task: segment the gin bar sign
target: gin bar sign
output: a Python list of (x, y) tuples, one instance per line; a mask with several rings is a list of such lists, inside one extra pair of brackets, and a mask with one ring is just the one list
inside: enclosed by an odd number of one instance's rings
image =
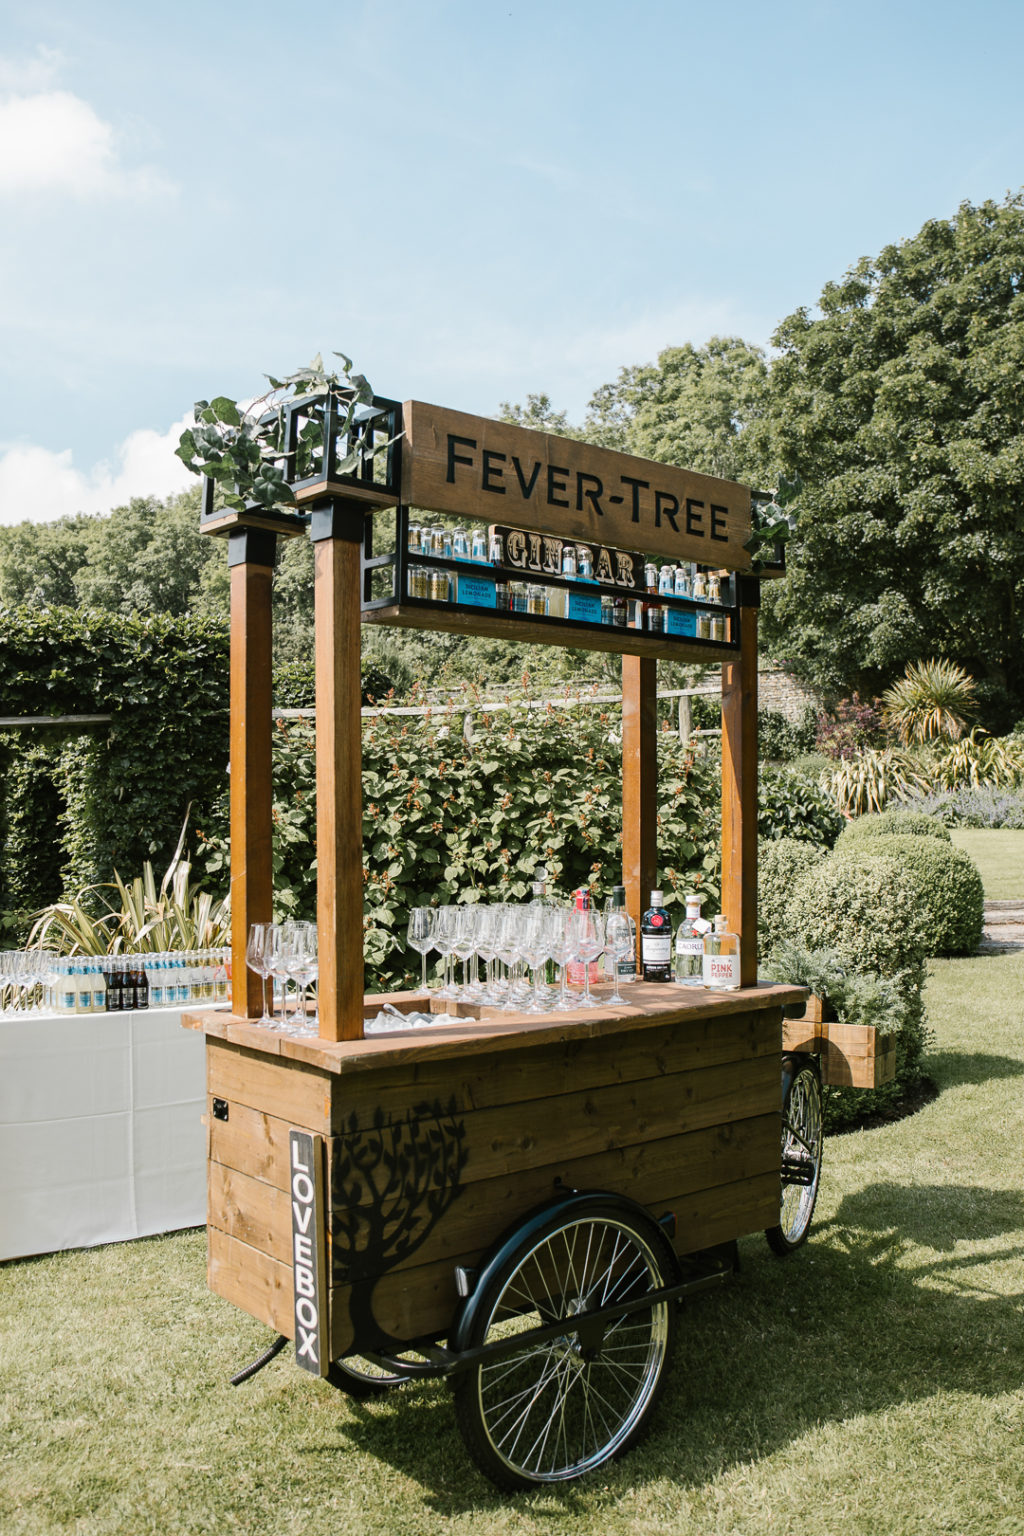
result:
[(292, 1129), (290, 1133), (290, 1184), (294, 1290), (295, 1360), (299, 1367), (317, 1376), (326, 1376), (329, 1363), (327, 1359), (326, 1276), (324, 1232), (322, 1157), (322, 1137)]
[(413, 507), (496, 522), (602, 546), (648, 553), (721, 568), (748, 569), (752, 561), (743, 546), (750, 539), (750, 492), (742, 485), (513, 425), (413, 401), (404, 404), (403, 501)]

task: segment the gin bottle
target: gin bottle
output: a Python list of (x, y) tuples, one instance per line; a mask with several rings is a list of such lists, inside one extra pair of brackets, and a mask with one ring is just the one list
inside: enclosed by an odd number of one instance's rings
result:
[(674, 973), (677, 984), (688, 986), (703, 986), (704, 935), (710, 931), (711, 925), (701, 917), (702, 897), (689, 893), (685, 898), (686, 913), (676, 932)]
[(714, 929), (704, 936), (703, 981), (707, 988), (719, 990), (734, 990), (740, 988), (740, 960), (739, 937), (728, 930), (728, 919), (724, 914), (714, 918)]
[(641, 963), (644, 982), (668, 982), (672, 977), (672, 933), (670, 917), (663, 904), (663, 892), (655, 889), (651, 894), (651, 907), (644, 912), (641, 922)]

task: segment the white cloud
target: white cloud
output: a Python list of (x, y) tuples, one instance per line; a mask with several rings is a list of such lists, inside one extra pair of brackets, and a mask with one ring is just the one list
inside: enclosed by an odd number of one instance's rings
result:
[(0, 455), (0, 525), (29, 520), (39, 522), (81, 512), (105, 512), (138, 496), (166, 497), (199, 483), (174, 454), (182, 429), (193, 422), (191, 412), (163, 434), (144, 428), (131, 433), (118, 450), (116, 467), (102, 461), (87, 472), (74, 467), (71, 450), (55, 452), (36, 446), (13, 446)]
[(55, 193), (81, 198), (147, 195), (160, 187), (160, 180), (150, 169), (129, 169), (121, 163), (115, 130), (85, 100), (65, 90), (45, 90), (31, 94), (11, 95), (0, 102), (0, 194)]

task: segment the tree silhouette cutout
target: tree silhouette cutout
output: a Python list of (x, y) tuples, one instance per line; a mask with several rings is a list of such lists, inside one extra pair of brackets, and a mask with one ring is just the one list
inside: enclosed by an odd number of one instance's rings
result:
[(439, 1099), (414, 1105), (397, 1119), (377, 1108), (370, 1129), (360, 1129), (355, 1113), (344, 1130), (334, 1141), (331, 1177), (332, 1286), (351, 1286), (350, 1314), (357, 1343), (364, 1347), (397, 1342), (381, 1331), (373, 1316), (372, 1293), (379, 1277), (407, 1259), (426, 1239), (461, 1192), (461, 1175), (469, 1155), (464, 1145), (465, 1122), (458, 1118), (454, 1096), (445, 1107)]

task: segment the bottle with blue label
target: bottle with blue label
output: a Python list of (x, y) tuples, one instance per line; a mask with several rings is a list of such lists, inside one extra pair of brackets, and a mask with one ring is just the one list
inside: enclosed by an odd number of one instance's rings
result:
[(91, 1013), (93, 1009), (91, 979), (86, 963), (80, 963), (74, 967), (75, 1001), (75, 1014), (81, 1014)]
[(147, 957), (145, 967), (148, 990), (149, 1004), (151, 1008), (164, 1008), (165, 1004), (165, 977), (164, 958), (158, 954)]
[(99, 1013), (106, 1011), (106, 989), (104, 972), (101, 963), (97, 960), (89, 964), (88, 971), (92, 994), (92, 1004), (91, 1011)]
[(57, 984), (58, 1010), (63, 1013), (74, 1013), (76, 1009), (76, 989), (73, 963), (69, 961), (61, 961), (59, 970)]

